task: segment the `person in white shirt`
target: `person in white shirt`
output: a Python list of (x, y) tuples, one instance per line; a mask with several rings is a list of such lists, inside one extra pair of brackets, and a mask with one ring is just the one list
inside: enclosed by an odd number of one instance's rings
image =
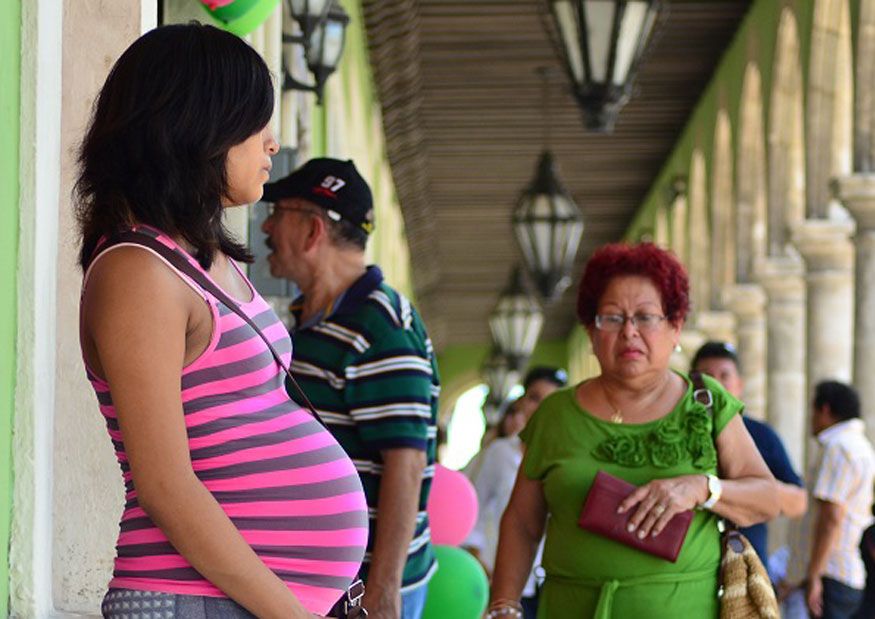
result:
[(815, 521), (810, 558), (807, 570), (807, 604), (812, 616), (827, 619), (851, 619), (862, 600), (866, 574), (859, 548), (862, 532), (872, 521), (871, 510), (875, 477), (875, 451), (866, 436), (863, 422), (860, 418), (860, 403), (858, 395), (852, 387), (835, 381), (823, 381), (816, 386), (813, 404), (812, 431), (821, 447), (811, 493), (815, 503)]
[[(479, 560), (490, 577), (493, 571), (501, 517), (509, 500), (523, 454), (523, 446), (517, 434), (525, 425), (538, 405), (531, 399), (523, 396), (508, 405), (498, 425), (499, 435), (481, 453), (478, 466), (470, 477), (477, 493), (479, 506), (478, 515), (474, 528), (462, 546)], [(534, 571), (530, 574), (523, 593), (523, 601), (528, 600), (531, 606), (536, 610), (536, 581)], [(540, 563), (536, 558), (535, 565)]]

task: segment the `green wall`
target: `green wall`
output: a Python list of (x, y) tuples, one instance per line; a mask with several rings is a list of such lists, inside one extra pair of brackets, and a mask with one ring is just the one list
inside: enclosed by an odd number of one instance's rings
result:
[(629, 241), (637, 240), (643, 233), (652, 231), (654, 217), (659, 207), (668, 205), (670, 185), (676, 176), (688, 177), (694, 149), (700, 149), (706, 161), (706, 195), (711, 196), (713, 146), (717, 116), (720, 109), (726, 109), (731, 122), (733, 157), (737, 161), (739, 116), (745, 69), (750, 61), (756, 63), (761, 76), (764, 117), (764, 136), (769, 134), (769, 102), (778, 28), (783, 9), (788, 8), (794, 13), (799, 37), (803, 92), (807, 96), (807, 79), (812, 26), (815, 3), (810, 0), (755, 0), (694, 109), (675, 146), (627, 231), (625, 238)]
[(12, 470), (11, 449), (12, 417), (14, 409), (14, 390), (16, 370), (17, 262), (18, 239), (20, 99), (20, 3), (12, 2), (0, 24), (0, 87), (0, 292), (0, 388), (0, 617), (8, 616), (9, 582), (9, 536), (12, 496)]

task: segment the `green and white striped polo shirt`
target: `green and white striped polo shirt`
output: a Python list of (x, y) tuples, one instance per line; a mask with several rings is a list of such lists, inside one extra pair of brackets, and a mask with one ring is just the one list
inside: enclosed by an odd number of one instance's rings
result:
[[(292, 372), (332, 433), (351, 458), (361, 478), (369, 508), (370, 534), (361, 574), (366, 582), (376, 528), (377, 509), (382, 469), (381, 450), (412, 447), (426, 452), (427, 464), (422, 482), (415, 532), (408, 549), (408, 557), (403, 574), (402, 592), (413, 589), (425, 583), (437, 568), (431, 544), (426, 506), (434, 471), (438, 401), (440, 387), (435, 355), (421, 318), (408, 300), (383, 282), (379, 267), (371, 266), (324, 315), (292, 329), (294, 347)], [(301, 303), (299, 298), (292, 306), (292, 315), (299, 320)], [(289, 394), (296, 399), (296, 391), (289, 385)]]

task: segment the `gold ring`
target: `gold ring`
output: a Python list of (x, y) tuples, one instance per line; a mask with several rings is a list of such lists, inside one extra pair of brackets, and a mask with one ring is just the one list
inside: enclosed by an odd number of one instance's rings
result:
[(657, 517), (658, 516), (665, 512), (667, 508), (664, 504), (658, 504), (654, 507), (654, 511), (657, 513)]

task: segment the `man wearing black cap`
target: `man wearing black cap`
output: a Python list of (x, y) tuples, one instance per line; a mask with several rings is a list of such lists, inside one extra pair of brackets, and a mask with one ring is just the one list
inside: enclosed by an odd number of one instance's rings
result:
[(293, 280), (303, 293), (292, 305), (293, 373), (331, 431), (355, 463), (364, 488), (371, 514), (370, 533), (361, 575), (366, 584), (364, 605), (374, 617), (393, 619), (417, 619), (421, 616), (428, 581), (437, 567), (429, 540), (426, 507), (435, 457), (439, 383), (433, 349), (421, 319), (408, 300), (385, 283), (379, 267), (366, 265), (365, 246), (374, 225), (371, 191), (351, 161), (321, 158), (313, 159), (287, 177), (265, 186), (263, 200), (274, 204), (263, 226), (272, 252), (268, 259), (272, 275)]

